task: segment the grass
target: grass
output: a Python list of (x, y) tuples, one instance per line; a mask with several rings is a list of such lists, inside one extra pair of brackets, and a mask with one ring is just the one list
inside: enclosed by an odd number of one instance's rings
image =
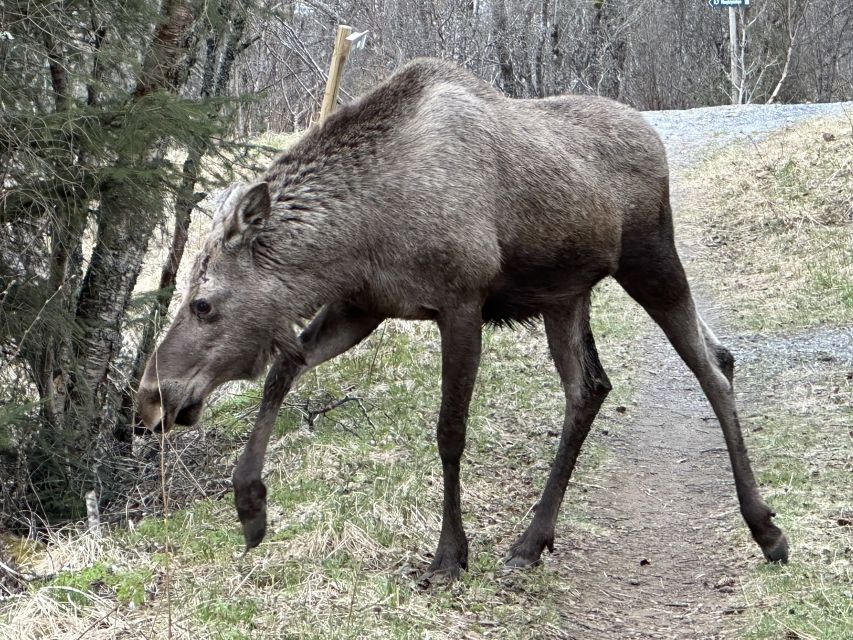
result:
[[(717, 297), (740, 328), (765, 334), (760, 354), (737, 368), (737, 387), (751, 392), (743, 421), (758, 479), (791, 543), (791, 563), (785, 567), (764, 565), (754, 568), (741, 582), (747, 615), (738, 618), (737, 636), (754, 640), (816, 638), (831, 640), (849, 638), (853, 623), (853, 525), (850, 498), (853, 493), (853, 384), (850, 360), (818, 356), (824, 334), (853, 325), (853, 123), (846, 118), (813, 122), (774, 134), (762, 142), (727, 149), (698, 170), (683, 188), (694, 197), (683, 224), (702, 240), (697, 269), (708, 275)], [(742, 531), (739, 549), (750, 548)], [(810, 352), (794, 345), (815, 343)]]
[(95, 592), (103, 589), (115, 596), (118, 602), (125, 605), (141, 605), (145, 598), (145, 587), (153, 577), (148, 569), (140, 568), (123, 570), (114, 566), (108, 566), (100, 561), (92, 565), (77, 571), (63, 571), (44, 583), (51, 587), (66, 587), (68, 590), (58, 590), (56, 595), (59, 601), (74, 601), (81, 604), (86, 600), (80, 596), (87, 592)]
[(695, 234), (701, 236), (713, 259), (706, 261), (703, 268), (719, 299), (726, 300), (743, 328), (765, 331), (830, 324), (849, 325), (853, 320), (853, 114), (848, 118), (821, 120), (782, 131), (758, 143), (732, 146), (698, 169), (682, 189), (695, 196), (687, 223)]
[(853, 382), (843, 367), (829, 363), (816, 367), (811, 363), (799, 363), (767, 378), (768, 363), (759, 361), (742, 372), (745, 383), (768, 394), (778, 406), (762, 403), (759, 414), (745, 420), (745, 427), (751, 432), (750, 443), (757, 468), (761, 469), (758, 480), (768, 491), (769, 499), (791, 543), (791, 563), (785, 567), (761, 566), (748, 576), (743, 585), (745, 599), (751, 606), (742, 637), (756, 640), (782, 637), (836, 639), (848, 638), (853, 624), (853, 513), (850, 502), (853, 486), (850, 470), (853, 463)]
[[(440, 348), (437, 331), (431, 324), (389, 322), (358, 348), (305, 377), (280, 415), (267, 460), (270, 525), (265, 543), (244, 557), (230, 492), (220, 499), (202, 500), (165, 518), (152, 516), (96, 541), (80, 529), (61, 532), (48, 544), (28, 545), (17, 561), (28, 571), (55, 576), (31, 583), (28, 592), (0, 605), (0, 620), (15, 638), (113, 637), (120, 629), (128, 637), (164, 637), (170, 624), (175, 637), (208, 638), (525, 638), (552, 635), (560, 628), (557, 602), (564, 601), (569, 588), (547, 563), (529, 572), (505, 574), (498, 560), (525, 526), (548, 472), (562, 423), (563, 397), (541, 329), (485, 330), (483, 361), (471, 410), (463, 474), (464, 517), (471, 544), (470, 568), (458, 582), (424, 589), (417, 580), (433, 552), (440, 528), (441, 476), (433, 435), (440, 394)], [(616, 421), (616, 406), (626, 402), (632, 390), (629, 348), (637, 329), (624, 295), (607, 282), (594, 297), (594, 324), (601, 353), (616, 388), (602, 413), (612, 426)], [(251, 386), (221, 402), (210, 414), (211, 427), (227, 432), (223, 442), (248, 429), (260, 391)], [(570, 489), (558, 529), (564, 535), (589, 526), (576, 487)], [(573, 481), (583, 485), (608, 453), (593, 431)], [(351, 399), (329, 412), (324, 407), (345, 397)]]

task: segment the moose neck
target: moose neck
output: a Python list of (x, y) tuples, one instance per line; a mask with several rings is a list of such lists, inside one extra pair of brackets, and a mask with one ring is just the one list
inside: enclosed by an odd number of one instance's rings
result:
[(255, 256), (261, 267), (270, 271), (280, 282), (294, 313), (304, 319), (312, 317), (323, 305), (356, 292), (361, 288), (366, 274), (365, 254), (359, 249), (363, 244), (361, 218), (363, 207), (360, 195), (363, 191), (351, 182), (341, 168), (341, 163), (314, 158), (307, 158), (300, 154), (284, 154), (270, 169), (265, 179), (271, 187), (272, 214), (263, 233), (257, 238)]

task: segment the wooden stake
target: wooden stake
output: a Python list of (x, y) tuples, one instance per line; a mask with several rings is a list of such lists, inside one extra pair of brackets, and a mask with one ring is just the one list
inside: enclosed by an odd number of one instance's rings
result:
[(85, 494), (85, 501), (87, 510), (88, 524), (88, 530), (94, 539), (100, 539), (102, 534), (101, 529), (101, 525), (98, 502), (98, 498), (96, 492), (93, 490)]
[(351, 47), (351, 42), (347, 40), (352, 31), (351, 27), (347, 25), (339, 25), (332, 57), (325, 91), (321, 108), (319, 121), (322, 122), (332, 113), (336, 105), (337, 96), (340, 88), (343, 68)]

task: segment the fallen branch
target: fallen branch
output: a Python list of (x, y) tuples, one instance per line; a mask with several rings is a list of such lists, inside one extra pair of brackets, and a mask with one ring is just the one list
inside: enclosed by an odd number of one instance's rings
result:
[(23, 573), (14, 569), (0, 559), (0, 569), (17, 580), (28, 583), (33, 581), (50, 580), (57, 574), (53, 573), (41, 575), (32, 573)]

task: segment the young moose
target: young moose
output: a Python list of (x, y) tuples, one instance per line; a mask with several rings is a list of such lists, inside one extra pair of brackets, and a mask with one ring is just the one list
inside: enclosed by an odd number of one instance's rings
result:
[[(565, 423), (554, 464), (529, 527), (510, 548), (506, 562), (513, 567), (537, 563), (544, 548), (552, 549), (558, 512), (577, 457), (592, 422), (611, 387), (597, 354), (589, 323), (590, 291), (602, 278), (612, 275), (660, 326), (699, 381), (723, 428), (743, 517), (768, 561), (787, 561), (787, 542), (758, 491), (741, 434), (732, 391), (733, 358), (698, 316), (674, 243), (665, 152), (657, 135), (638, 113), (618, 103), (596, 97), (569, 96), (538, 100), (509, 100), (466, 72), (444, 61), (416, 60), (367, 95), (334, 113), (275, 161), (258, 183), (232, 186), (223, 197), (174, 322), (148, 364), (138, 394), (139, 414), (150, 429), (196, 422), (207, 394), (225, 381), (257, 377), (272, 360), (257, 423), (232, 478), (247, 549), (260, 544), (266, 528), (266, 490), (260, 478), (266, 447), (282, 399), (298, 376), (358, 344), (386, 318), (434, 320), (440, 329), (442, 354), (442, 398), (436, 434), (444, 478), (443, 523), (431, 571), (456, 574), (467, 565), (468, 546), (460, 513), (460, 459), (465, 442), (466, 420), (481, 351), (482, 324), (510, 324), (541, 317), (566, 399)], [(311, 320), (298, 336), (292, 327)]]

